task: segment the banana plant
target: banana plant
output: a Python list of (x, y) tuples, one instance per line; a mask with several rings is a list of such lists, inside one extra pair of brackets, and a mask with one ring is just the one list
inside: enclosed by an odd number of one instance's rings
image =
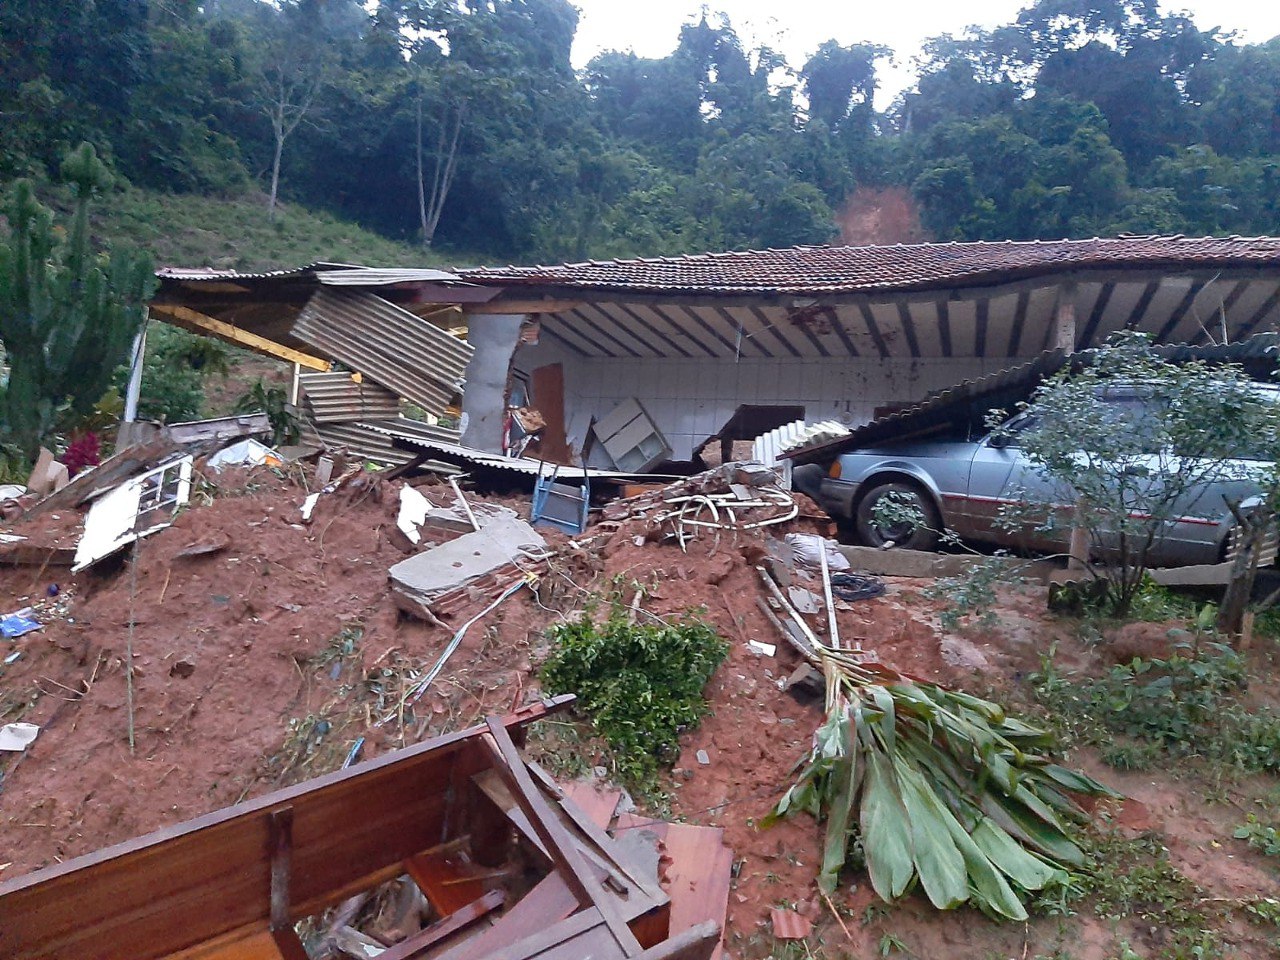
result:
[(883, 664), (863, 661), (857, 653), (818, 645), (814, 652), (826, 678), (826, 719), (816, 732), (811, 754), (802, 763), (799, 777), (777, 804), (766, 823), (804, 810), (827, 823), (819, 887), (831, 894), (856, 842), (860, 842), (871, 884), (880, 898), (891, 903), (919, 886), (938, 909), (952, 909), (968, 902), (994, 917), (1025, 921), (1027, 901), (1038, 892), (1069, 883), (1071, 871), (1085, 867), (1085, 855), (1073, 835), (1088, 818), (1076, 796), (1119, 796), (1092, 778), (1057, 765), (1046, 757), (1054, 742), (1050, 733), (1008, 715), (996, 703), (898, 673)]

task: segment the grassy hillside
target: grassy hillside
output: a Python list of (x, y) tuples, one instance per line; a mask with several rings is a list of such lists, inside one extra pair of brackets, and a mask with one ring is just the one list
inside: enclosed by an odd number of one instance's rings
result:
[[(275, 222), (268, 221), (264, 197), (257, 194), (228, 198), (165, 194), (126, 187), (98, 200), (93, 208), (94, 234), (105, 242), (128, 242), (151, 251), (158, 265), (215, 267), (224, 269), (261, 270), (296, 266), (317, 260), (359, 263), (374, 266), (438, 266), (474, 264), (490, 259), (481, 254), (430, 250), (394, 241), (327, 214), (287, 204), (277, 210)], [(61, 208), (67, 202), (64, 194), (52, 195), (42, 188), (42, 198)]]

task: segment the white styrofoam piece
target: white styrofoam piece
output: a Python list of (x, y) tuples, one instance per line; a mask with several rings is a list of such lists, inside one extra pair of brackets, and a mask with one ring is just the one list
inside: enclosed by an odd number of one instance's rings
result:
[(434, 505), (416, 488), (404, 484), (400, 492), (400, 507), (397, 520), (397, 526), (415, 545), (421, 541), (420, 529), (426, 519), (427, 513)]
[(208, 458), (207, 465), (214, 470), (230, 465), (259, 465), (274, 460), (277, 465), (282, 462), (281, 456), (272, 448), (252, 438), (246, 438), (220, 450)]
[(0, 751), (13, 752), (22, 752), (38, 736), (40, 729), (39, 725), (23, 722), (15, 722), (0, 727)]

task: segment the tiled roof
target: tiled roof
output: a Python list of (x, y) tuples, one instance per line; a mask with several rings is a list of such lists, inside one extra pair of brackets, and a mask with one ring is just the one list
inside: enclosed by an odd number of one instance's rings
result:
[(1280, 267), (1280, 237), (1208, 237), (1155, 236), (1078, 240), (981, 242), (872, 246), (804, 246), (787, 249), (703, 254), (673, 257), (600, 261), (555, 266), (495, 267), (458, 270), (463, 279), (478, 283), (626, 292), (699, 294), (842, 293), (979, 285), (1067, 270), (1114, 268), (1178, 269), (1248, 267)]

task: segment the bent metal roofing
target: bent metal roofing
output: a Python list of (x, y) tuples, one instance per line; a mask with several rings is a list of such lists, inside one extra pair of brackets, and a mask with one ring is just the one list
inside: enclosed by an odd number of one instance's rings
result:
[(1078, 240), (932, 243), (882, 246), (802, 246), (793, 248), (577, 263), (554, 266), (509, 266), (457, 270), (463, 280), (486, 285), (554, 287), (563, 289), (678, 294), (854, 293), (981, 285), (1069, 270), (1106, 269), (1172, 269), (1280, 268), (1280, 237), (1227, 237), (1137, 236)]

